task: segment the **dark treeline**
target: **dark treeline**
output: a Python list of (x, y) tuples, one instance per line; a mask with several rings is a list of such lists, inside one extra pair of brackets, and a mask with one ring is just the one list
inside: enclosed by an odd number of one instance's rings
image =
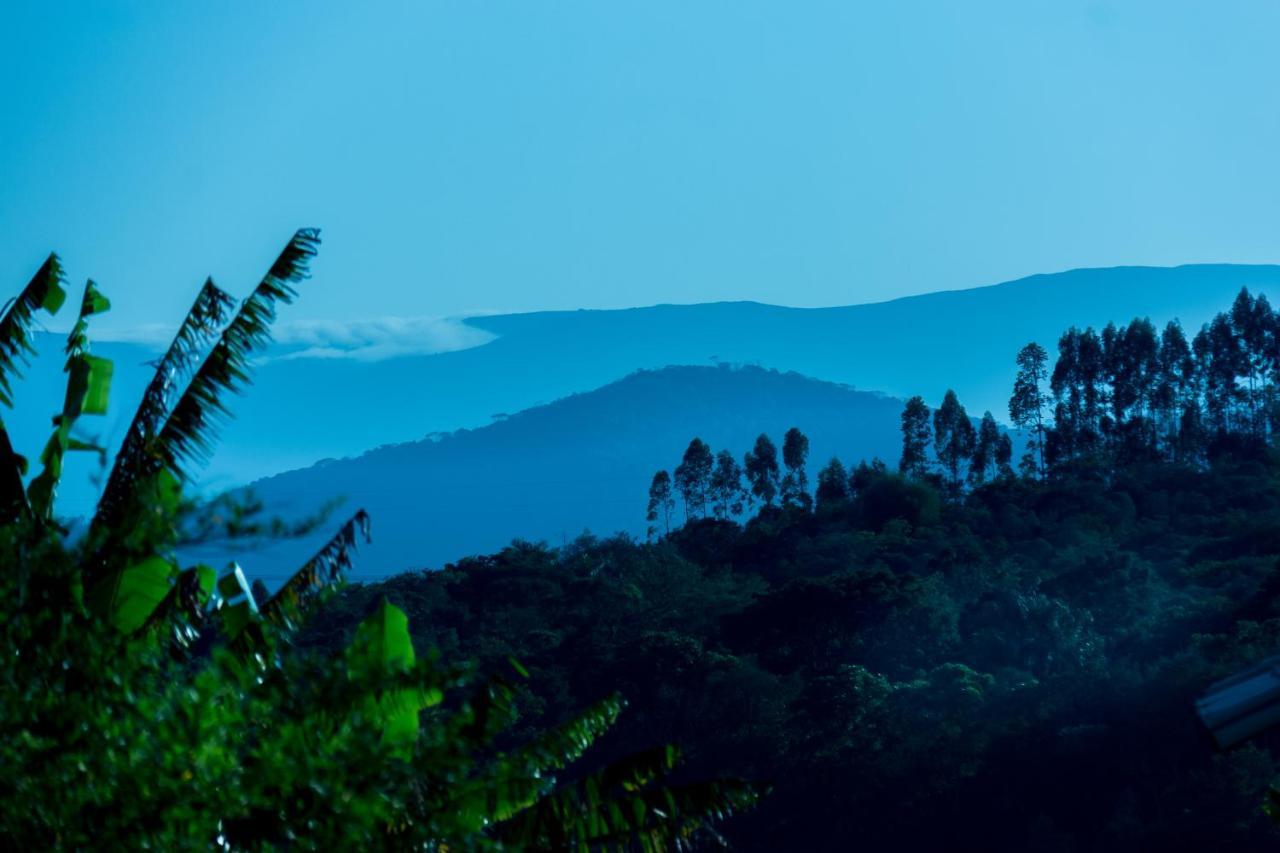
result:
[(806, 468), (809, 451), (809, 439), (798, 429), (793, 427), (785, 433), (780, 464), (777, 446), (767, 435), (761, 434), (740, 465), (731, 452), (725, 449), (713, 455), (712, 449), (699, 438), (692, 439), (673, 475), (664, 470), (656, 473), (651, 481), (647, 514), (649, 538), (659, 533), (670, 534), (677, 493), (682, 500), (685, 521), (711, 516), (720, 519), (735, 518), (756, 505), (770, 507), (777, 503), (783, 506), (810, 509), (814, 498), (809, 492)]
[[(1055, 363), (1039, 343), (1028, 343), (1016, 356), (1017, 372), (1008, 408), (1011, 422), (1025, 434), (1025, 451), (1018, 463), (1018, 474), (1041, 478), (1068, 470), (1100, 470), (1161, 461), (1201, 466), (1220, 453), (1255, 453), (1267, 447), (1280, 428), (1280, 318), (1264, 296), (1242, 289), (1229, 311), (1220, 313), (1189, 341), (1179, 321), (1173, 319), (1159, 333), (1149, 319), (1139, 318), (1122, 327), (1109, 323), (1100, 334), (1092, 328), (1067, 330), (1059, 339)], [(650, 484), (649, 535), (670, 532), (676, 494), (683, 499), (685, 520), (704, 517), (734, 518), (757, 505), (771, 507), (779, 494), (783, 505), (810, 508), (816, 500), (839, 501), (851, 495), (868, 467), (884, 465), (878, 460), (863, 462), (851, 472), (835, 457), (818, 474), (819, 489), (812, 498), (807, 489), (808, 439), (794, 426), (786, 435), (783, 451), (785, 474), (780, 473), (776, 445), (763, 433), (739, 465), (727, 449), (712, 457), (711, 448), (695, 437), (673, 475), (660, 470)], [(1013, 442), (988, 410), (976, 425), (953, 390), (946, 393), (938, 409), (931, 410), (920, 395), (907, 400), (902, 415), (902, 451), (897, 470), (911, 479), (931, 480), (952, 497), (994, 479), (1013, 476)]]
[(1049, 373), (1047, 354), (1036, 344), (1028, 344), (1017, 357), (1019, 370), (1009, 412), (1015, 424), (1031, 433), (1030, 451), (1023, 469), (1051, 473), (1074, 465), (1115, 466), (1162, 460), (1201, 466), (1218, 453), (1253, 452), (1265, 447), (1280, 426), (1275, 382), (1280, 378), (1280, 319), (1263, 294), (1256, 297), (1242, 289), (1231, 308), (1203, 326), (1190, 341), (1176, 319), (1159, 332), (1148, 319), (1135, 319), (1123, 328), (1110, 324), (1099, 334), (1091, 328), (1067, 330), (1059, 339), (1057, 361)]
[(559, 721), (616, 686), (630, 703), (616, 730), (600, 743), (602, 762), (653, 742), (676, 741), (685, 746), (691, 774), (729, 773), (772, 783), (773, 792), (756, 811), (724, 825), (725, 834), (739, 850), (1197, 851), (1274, 849), (1280, 835), (1261, 807), (1280, 770), (1280, 730), (1219, 752), (1194, 715), (1194, 699), (1210, 684), (1280, 649), (1280, 455), (1272, 448), (1275, 364), (1265, 360), (1278, 335), (1247, 324), (1276, 325), (1266, 302), (1246, 296), (1187, 346), (1188, 357), (1176, 365), (1177, 333), (1152, 341), (1144, 320), (1104, 333), (1067, 332), (1056, 364), (1035, 346), (1019, 353), (1011, 413), (1023, 439), (1014, 442), (989, 415), (972, 419), (952, 393), (934, 410), (915, 398), (904, 409), (900, 464), (827, 462), (809, 483), (807, 442), (799, 429), (731, 451), (694, 440), (675, 469), (655, 475), (650, 494), (650, 541), (586, 536), (559, 549), (527, 542), (447, 567), (349, 589), (320, 616), (305, 641), (328, 651), (339, 648), (361, 615), (385, 594), (409, 614), (417, 643), (497, 669), (516, 656), (533, 675), (520, 695), (522, 736)]

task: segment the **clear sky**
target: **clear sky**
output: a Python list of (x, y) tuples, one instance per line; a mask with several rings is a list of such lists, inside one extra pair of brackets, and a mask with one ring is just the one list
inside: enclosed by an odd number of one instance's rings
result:
[(1280, 260), (1280, 2), (1010, 0), (1006, 2), (658, 2), (175, 2), (3, 2), (0, 17), (0, 292), (13, 292), (51, 247), (61, 251), (75, 279), (92, 274), (117, 303), (110, 325), (175, 323), (206, 272), (244, 294), (295, 225), (320, 225), (327, 239), (313, 281), (291, 317), (321, 321), (739, 299), (805, 306), (846, 304), (1083, 266)]

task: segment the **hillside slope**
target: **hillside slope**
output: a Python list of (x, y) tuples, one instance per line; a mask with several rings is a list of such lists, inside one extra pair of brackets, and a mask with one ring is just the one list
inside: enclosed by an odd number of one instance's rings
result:
[[(526, 411), (483, 428), (430, 440), (380, 448), (353, 459), (326, 462), (257, 482), (252, 487), (272, 511), (290, 515), (310, 513), (331, 496), (345, 496), (348, 506), (362, 506), (373, 515), (376, 542), (358, 562), (357, 577), (439, 565), (467, 554), (496, 549), (516, 538), (562, 542), (588, 529), (601, 534), (626, 531), (643, 536), (647, 485), (655, 469), (675, 467), (691, 437), (700, 436), (715, 449), (728, 448), (739, 458), (762, 431), (779, 441), (787, 428), (798, 424), (812, 439), (811, 474), (834, 453), (851, 460), (873, 455), (896, 460), (900, 401), (813, 379), (756, 368), (677, 367), (635, 374), (603, 388)], [(277, 552), (296, 562), (312, 542), (277, 545)], [(272, 575), (280, 566), (245, 566), (251, 573)]]

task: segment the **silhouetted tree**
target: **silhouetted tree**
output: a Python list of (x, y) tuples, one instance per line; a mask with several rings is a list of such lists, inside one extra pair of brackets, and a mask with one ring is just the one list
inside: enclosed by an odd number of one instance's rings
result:
[(670, 522), (671, 514), (674, 508), (674, 501), (671, 476), (667, 471), (661, 470), (654, 474), (649, 491), (649, 498), (646, 519), (649, 523), (648, 532), (650, 539), (657, 533), (657, 521), (662, 520), (664, 534), (670, 534)]
[(1204, 407), (1208, 430), (1220, 436), (1231, 431), (1235, 424), (1235, 409), (1244, 396), (1237, 380), (1248, 370), (1246, 353), (1227, 315), (1221, 313), (1197, 335), (1192, 344), (1200, 361), (1204, 380)]
[(744, 456), (744, 470), (749, 483), (752, 496), (767, 506), (772, 504), (778, 493), (780, 476), (777, 448), (767, 435), (761, 434), (756, 440), (754, 448)]
[(1274, 365), (1273, 351), (1275, 336), (1275, 316), (1265, 296), (1252, 297), (1247, 289), (1242, 289), (1231, 307), (1230, 317), (1241, 351), (1241, 368), (1247, 387), (1242, 389), (1247, 409), (1251, 434), (1258, 439), (1264, 438), (1268, 430), (1269, 400), (1267, 374)]
[(782, 481), (782, 499), (785, 504), (809, 509), (812, 505), (812, 498), (808, 492), (808, 485), (806, 467), (809, 450), (809, 440), (798, 428), (792, 427), (785, 433), (783, 451), (783, 460), (786, 471)]
[(1184, 406), (1179, 420), (1176, 452), (1178, 461), (1193, 464), (1201, 461), (1205, 455), (1206, 436), (1201, 407), (1197, 401), (1191, 401)]
[(1047, 352), (1038, 344), (1033, 342), (1024, 346), (1019, 352), (1016, 359), (1018, 370), (1009, 404), (1009, 411), (1012, 422), (1020, 429), (1033, 431), (1033, 437), (1029, 444), (1028, 452), (1034, 454), (1038, 463), (1035, 468), (1042, 477), (1045, 469), (1044, 445), (1045, 441), (1044, 410), (1049, 401), (1043, 387), (1049, 375)]
[(953, 390), (948, 390), (941, 406), (933, 414), (935, 451), (939, 461), (948, 474), (952, 488), (958, 494), (962, 483), (961, 468), (972, 455), (976, 437), (972, 424)]
[(1011, 464), (1013, 449), (1012, 441), (1008, 433), (1001, 433), (995, 449), (995, 460), (998, 476), (1005, 477), (1013, 477), (1013, 470)]
[(1055, 421), (1053, 435), (1046, 436), (1046, 462), (1063, 461), (1091, 455), (1098, 448), (1105, 395), (1103, 385), (1103, 346), (1098, 336), (1091, 328), (1083, 331), (1071, 328), (1059, 339), (1059, 356), (1051, 376), (1050, 386), (1055, 400)]
[(817, 478), (816, 501), (817, 505), (820, 509), (845, 503), (849, 498), (849, 475), (845, 468), (838, 458), (833, 457), (820, 471)]
[(970, 483), (974, 485), (981, 485), (989, 475), (994, 475), (997, 462), (996, 458), (1001, 435), (999, 428), (992, 414), (988, 411), (983, 416), (973, 448), (968, 475)]
[(1159, 374), (1159, 345), (1154, 326), (1147, 319), (1135, 319), (1123, 330), (1109, 324), (1102, 337), (1103, 349), (1104, 379), (1110, 385), (1106, 398), (1109, 404), (1109, 414), (1103, 418), (1103, 432), (1109, 437), (1112, 451), (1120, 457), (1131, 460), (1149, 456), (1155, 451), (1155, 432), (1151, 415), (1151, 406)]
[(861, 494), (874, 482), (887, 473), (887, 465), (878, 458), (873, 458), (870, 463), (864, 460), (857, 465), (851, 473), (849, 479), (849, 495), (852, 500)]
[(745, 495), (742, 483), (742, 469), (728, 450), (722, 450), (716, 455), (715, 466), (710, 478), (710, 487), (713, 503), (713, 512), (717, 518), (726, 518), (739, 515), (743, 512)]
[(674, 472), (674, 482), (684, 501), (687, 519), (705, 516), (708, 502), (713, 459), (710, 447), (699, 438), (694, 438), (686, 449), (681, 463)]
[(922, 397), (914, 396), (906, 402), (901, 418), (902, 444), (902, 453), (899, 463), (899, 471), (905, 476), (917, 479), (923, 478), (928, 472), (928, 448), (933, 435), (930, 426), (930, 412)]
[(1196, 365), (1188, 342), (1180, 324), (1175, 320), (1168, 323), (1162, 333), (1158, 361), (1158, 371), (1151, 397), (1151, 406), (1158, 446), (1162, 446), (1170, 457), (1179, 459), (1179, 436), (1182, 414), (1189, 404), (1199, 405), (1196, 396)]

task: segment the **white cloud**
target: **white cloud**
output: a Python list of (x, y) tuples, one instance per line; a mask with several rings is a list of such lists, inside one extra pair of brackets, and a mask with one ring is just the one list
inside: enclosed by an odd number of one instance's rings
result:
[[(469, 324), (459, 318), (419, 317), (385, 317), (351, 321), (317, 320), (282, 321), (273, 327), (274, 344), (268, 352), (266, 360), (279, 360), (309, 358), (348, 358), (365, 361), (375, 361), (402, 356), (435, 354), (472, 348), (488, 343), (497, 336)], [(174, 333), (172, 328), (157, 324), (100, 332), (99, 339), (163, 347)]]
[(405, 317), (389, 317), (375, 319), (348, 321), (297, 321), (278, 325), (275, 335), (277, 350), (285, 350), (274, 357), (285, 359), (310, 358), (351, 358), (368, 361), (374, 361), (401, 356), (431, 354), (462, 350), (482, 345), (494, 339), (493, 334), (470, 325), (458, 318)]

